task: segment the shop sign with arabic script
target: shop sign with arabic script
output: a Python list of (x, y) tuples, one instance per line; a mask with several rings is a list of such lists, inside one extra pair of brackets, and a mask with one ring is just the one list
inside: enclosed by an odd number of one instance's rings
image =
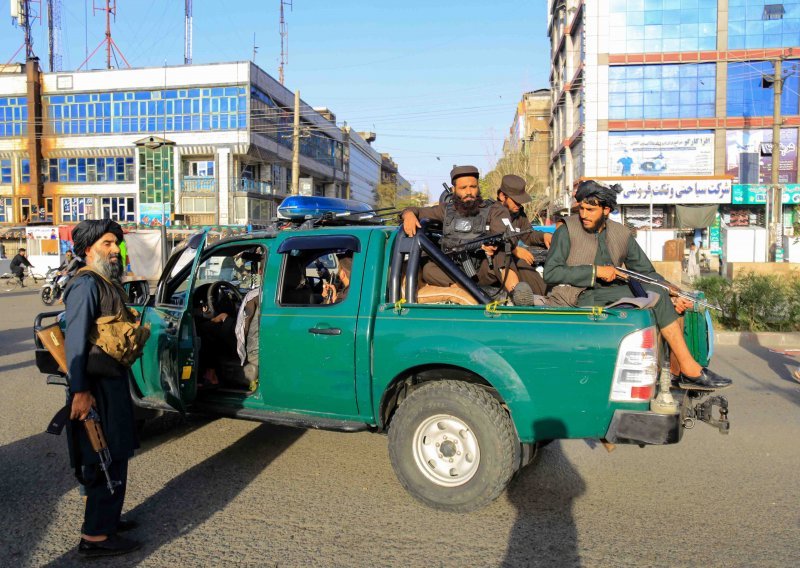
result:
[(632, 179), (615, 181), (605, 180), (607, 184), (619, 184), (622, 188), (617, 200), (618, 204), (624, 205), (631, 204), (698, 204), (731, 203), (731, 197), (732, 183), (730, 179), (709, 179), (705, 180), (687, 179), (636, 180)]

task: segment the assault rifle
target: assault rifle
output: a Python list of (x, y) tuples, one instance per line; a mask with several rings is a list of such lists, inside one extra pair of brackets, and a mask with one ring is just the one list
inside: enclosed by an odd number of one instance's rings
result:
[(719, 307), (698, 299), (693, 295), (683, 291), (676, 286), (665, 281), (660, 281), (653, 278), (633, 271), (618, 267), (614, 269), (622, 276), (617, 276), (624, 280), (633, 279), (643, 283), (654, 285), (662, 288), (669, 292), (671, 295), (683, 298), (702, 306), (720, 311), (723, 310)]
[[(484, 246), (492, 246), (496, 247), (509, 243), (514, 246), (519, 238), (525, 235), (530, 234), (537, 231), (533, 229), (527, 231), (499, 233), (485, 236), (453, 246), (443, 250), (444, 253), (450, 256), (461, 265), (467, 276), (472, 277), (477, 273), (470, 255), (478, 251)], [(529, 249), (534, 258), (534, 264), (539, 265), (544, 263), (547, 257), (548, 252), (546, 248), (535, 247)]]
[(98, 454), (99, 464), (106, 478), (106, 485), (112, 495), (115, 487), (122, 485), (122, 481), (115, 481), (111, 479), (109, 472), (109, 467), (111, 463), (111, 457), (100, 422), (100, 418), (96, 410), (92, 407), (83, 422), (87, 435), (93, 450)]

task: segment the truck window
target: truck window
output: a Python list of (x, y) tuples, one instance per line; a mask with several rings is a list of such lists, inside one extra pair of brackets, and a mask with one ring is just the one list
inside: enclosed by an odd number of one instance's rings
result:
[(283, 252), (284, 257), (279, 304), (295, 306), (300, 305), (322, 307), (341, 303), (347, 301), (353, 267), (354, 251), (347, 249), (331, 249), (299, 250), (295, 249)]

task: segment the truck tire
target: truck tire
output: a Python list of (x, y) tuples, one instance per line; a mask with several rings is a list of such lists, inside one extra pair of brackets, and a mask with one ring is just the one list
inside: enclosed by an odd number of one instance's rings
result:
[(396, 411), (388, 431), (390, 459), (399, 481), (412, 496), (432, 508), (454, 512), (467, 512), (483, 507), (498, 497), (506, 487), (514, 472), (519, 459), (519, 444), (511, 418), (496, 399), (481, 386), (458, 381), (437, 381), (424, 384), (411, 392)]

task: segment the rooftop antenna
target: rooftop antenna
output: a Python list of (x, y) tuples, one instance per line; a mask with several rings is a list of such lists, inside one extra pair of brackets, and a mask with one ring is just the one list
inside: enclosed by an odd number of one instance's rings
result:
[(253, 35), (253, 50), (252, 61), (255, 63), (258, 47), (256, 44), (256, 32), (254, 32)]
[(293, 7), (292, 2), (294, 0), (280, 0), (280, 18), (279, 31), (281, 38), (281, 52), (279, 70), (279, 81), (283, 86), (284, 82), (284, 68), (288, 61), (288, 26), (285, 20), (284, 10), (284, 6), (289, 6), (290, 10)]
[(60, 71), (62, 68), (62, 47), (61, 0), (47, 0), (48, 16), (49, 63), (49, 72)]
[[(31, 32), (31, 24), (38, 18), (40, 18), (41, 8), (41, 0), (11, 0), (10, 5), (10, 14), (12, 19), (18, 27), (22, 27), (24, 34), (24, 45), (26, 53), (26, 60), (34, 56), (33, 47), (33, 38)], [(38, 5), (37, 9), (32, 5)], [(21, 50), (21, 46), (17, 53)]]
[(98, 7), (93, 4), (93, 12), (102, 11), (106, 13), (106, 26), (105, 37), (100, 43), (84, 61), (78, 68), (79, 71), (103, 45), (106, 44), (106, 69), (112, 69), (111, 62), (112, 53), (116, 59), (117, 53), (121, 57), (127, 67), (130, 68), (130, 65), (125, 58), (121, 51), (112, 38), (111, 29), (111, 15), (114, 14), (114, 21), (116, 21), (116, 0), (105, 0), (105, 7)]
[(184, 65), (192, 65), (192, 32), (193, 32), (192, 28), (193, 24), (192, 19), (193, 18), (192, 11), (192, 0), (185, 0), (185, 35), (184, 58)]

